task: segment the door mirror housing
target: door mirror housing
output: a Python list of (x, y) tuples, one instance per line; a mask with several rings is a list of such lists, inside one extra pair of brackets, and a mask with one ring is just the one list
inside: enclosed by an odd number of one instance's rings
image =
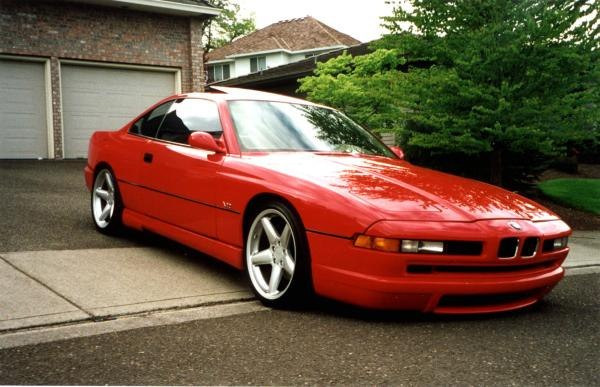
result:
[(194, 132), (190, 134), (188, 140), (188, 144), (192, 147), (205, 150), (210, 151), (217, 153), (222, 154), (226, 153), (226, 148), (221, 140), (215, 140), (212, 135), (206, 132)]
[(404, 152), (402, 148), (397, 146), (391, 146), (390, 148), (392, 151), (399, 159), (404, 160), (405, 154), (404, 156)]

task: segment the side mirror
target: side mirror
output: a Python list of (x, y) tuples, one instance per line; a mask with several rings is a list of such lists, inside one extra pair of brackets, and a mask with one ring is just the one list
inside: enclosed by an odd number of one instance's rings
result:
[(192, 147), (205, 150), (210, 151), (217, 153), (226, 153), (226, 149), (223, 143), (219, 140), (215, 140), (209, 133), (205, 132), (194, 132), (190, 134), (188, 140), (188, 144)]
[(391, 146), (390, 148), (395, 155), (400, 159), (403, 160), (404, 158), (404, 152), (401, 147), (395, 146)]

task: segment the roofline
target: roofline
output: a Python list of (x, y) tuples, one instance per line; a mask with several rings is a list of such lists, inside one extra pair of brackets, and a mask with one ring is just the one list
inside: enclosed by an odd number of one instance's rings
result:
[(220, 14), (221, 10), (217, 8), (198, 5), (179, 3), (163, 0), (79, 0), (80, 3), (86, 3), (93, 4), (116, 7), (124, 7), (132, 9), (159, 13), (179, 15), (182, 16), (216, 16)]
[(226, 56), (225, 59), (221, 59), (213, 61), (206, 61), (207, 64), (217, 63), (220, 61), (224, 61), (228, 59), (234, 59), (251, 56), (261, 55), (275, 53), (283, 52), (291, 55), (317, 51), (336, 50), (348, 48), (351, 46), (341, 45), (336, 45), (334, 46), (319, 47), (294, 51), (286, 49), (276, 49), (246, 53), (236, 54)]
[[(251, 75), (255, 75), (260, 73), (252, 73), (245, 76), (227, 79), (227, 80), (218, 81), (207, 84), (207, 87), (212, 88), (215, 86), (219, 87), (222, 86), (236, 88), (254, 87), (255, 85), (269, 84), (280, 81), (296, 79), (311, 75), (313, 74), (314, 68), (309, 70), (304, 70), (292, 73), (278, 74), (270, 76), (263, 78), (245, 78)], [(230, 86), (227, 82), (231, 80), (238, 80), (234, 84)]]
[(236, 60), (232, 59), (219, 59), (221, 60), (208, 61), (206, 62), (207, 66), (209, 64), (219, 64), (232, 63)]

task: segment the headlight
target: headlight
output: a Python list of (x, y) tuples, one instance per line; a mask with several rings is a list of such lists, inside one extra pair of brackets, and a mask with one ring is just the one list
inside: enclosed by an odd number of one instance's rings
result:
[(567, 247), (568, 241), (568, 237), (564, 237), (560, 238), (554, 239), (553, 244), (553, 249), (555, 250), (562, 249), (566, 247)]
[(418, 253), (422, 252), (425, 253), (444, 253), (444, 243), (440, 241), (431, 241), (409, 240), (402, 240), (401, 251), (407, 253)]
[(550, 252), (554, 251), (561, 250), (567, 247), (568, 243), (568, 237), (559, 237), (561, 238), (549, 239), (545, 240), (543, 244), (543, 252)]

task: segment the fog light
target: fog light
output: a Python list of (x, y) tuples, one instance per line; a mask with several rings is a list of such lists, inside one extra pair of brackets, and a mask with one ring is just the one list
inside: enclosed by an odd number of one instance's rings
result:
[(407, 253), (443, 253), (444, 249), (444, 243), (441, 241), (428, 241), (406, 240), (402, 240), (402, 244), (401, 251)]
[(558, 238), (553, 241), (553, 249), (555, 250), (562, 249), (566, 247), (568, 243), (568, 237), (561, 237), (563, 238)]

